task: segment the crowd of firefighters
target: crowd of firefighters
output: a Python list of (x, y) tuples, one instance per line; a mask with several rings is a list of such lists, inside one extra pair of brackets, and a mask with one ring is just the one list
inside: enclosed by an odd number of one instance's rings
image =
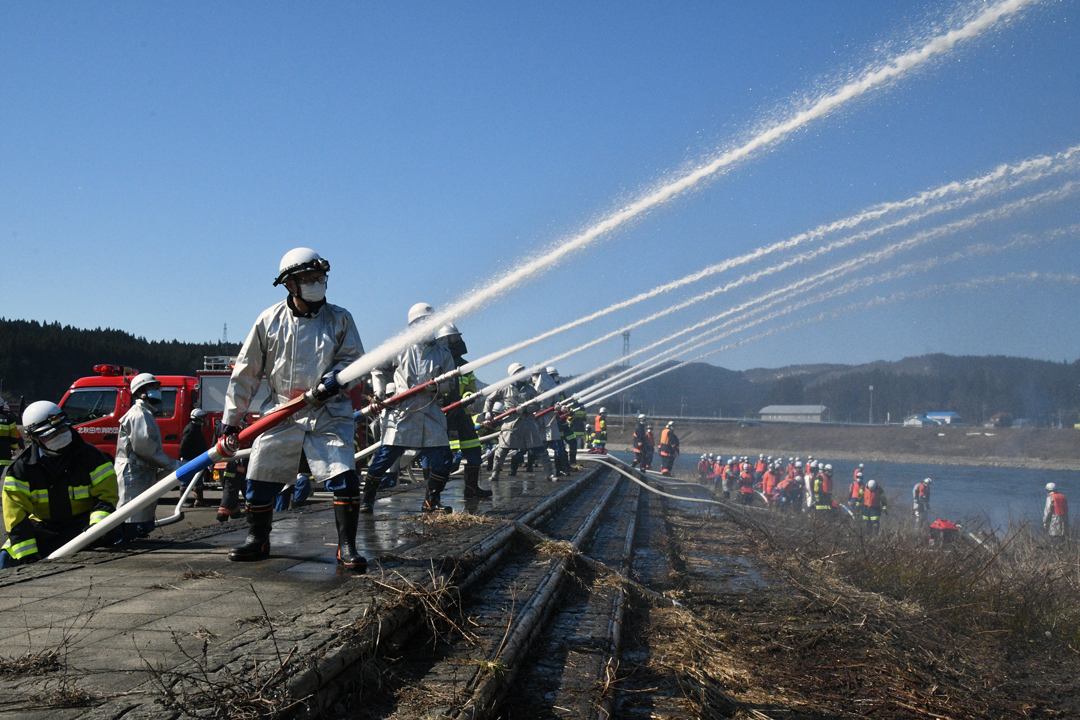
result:
[[(888, 513), (887, 497), (880, 482), (865, 477), (863, 463), (858, 466), (845, 493), (834, 478), (833, 465), (810, 457), (804, 462), (801, 457), (784, 459), (759, 455), (756, 459), (746, 456), (727, 458), (709, 453), (701, 455), (697, 468), (699, 482), (710, 486), (725, 499), (749, 505), (754, 503), (754, 497), (760, 497), (767, 507), (790, 512), (799, 509), (805, 512), (831, 513), (843, 507), (855, 518), (865, 523), (868, 529), (875, 531), (879, 528), (882, 516)], [(930, 500), (930, 477), (914, 485), (912, 493), (916, 523), (925, 524)]]
[[(270, 389), (260, 413), (304, 395), (306, 407), (255, 438), (241, 488), (235, 462), (226, 468), (219, 521), (232, 518), (241, 491), (245, 498), (248, 533), (244, 543), (228, 551), (231, 561), (256, 561), (269, 557), (274, 510), (283, 491), (303, 475), (332, 493), (340, 564), (361, 572), (368, 562), (356, 549), (358, 516), (373, 513), (378, 490), (394, 474), (407, 450), (420, 462), (427, 486), (421, 512), (450, 512), (440, 496), (453, 471), (463, 470), (465, 497), (483, 501), (493, 493), (478, 484), (483, 458), (480, 431), (497, 430), (498, 438), (490, 452), (491, 482), (497, 482), (508, 455), (513, 475), (519, 462), (538, 459), (551, 481), (574, 468), (579, 439), (588, 453), (607, 453), (606, 407), (587, 423), (584, 407), (558, 393), (558, 372), (552, 367), (528, 373), (521, 363), (513, 363), (502, 386), (483, 395), (483, 409), (469, 416), (465, 401), (478, 397), (475, 375), (461, 371), (468, 348), (454, 324), (445, 324), (370, 372), (371, 399), (378, 412), (380, 445), (364, 470), (354, 460), (356, 423), (348, 390), (357, 383), (340, 383), (337, 374), (357, 361), (365, 352), (350, 312), (325, 300), (330, 263), (308, 247), (286, 252), (273, 285), (287, 289), (286, 299), (261, 313), (236, 358), (218, 434), (226, 438), (239, 434), (261, 383)], [(161, 384), (151, 373), (140, 373), (130, 380), (132, 406), (120, 421), (115, 461), (80, 437), (61, 408), (48, 400), (31, 403), (22, 413), (21, 425), (30, 442), (24, 444), (17, 428), (19, 420), (6, 404), (0, 412), (0, 465), (4, 519), (8, 537), (0, 553), (0, 568), (35, 562), (139, 496), (181, 464), (165, 454), (154, 410), (162, 403)], [(832, 466), (815, 460), (733, 457), (728, 459), (702, 454), (698, 467), (701, 482), (713, 485), (726, 498), (749, 503), (759, 491), (770, 507), (830, 513), (835, 508)], [(656, 443), (646, 417), (641, 414), (633, 437), (634, 465), (647, 472), (658, 449), (662, 476), (671, 476), (681, 447), (673, 422), (667, 422)], [(887, 509), (885, 492), (875, 480), (864, 481), (860, 467), (842, 504), (874, 529)], [(156, 501), (135, 512), (102, 542), (122, 544), (147, 535), (155, 526)], [(1053, 537), (1068, 537), (1068, 504), (1052, 483), (1047, 486), (1046, 527)], [(190, 460), (206, 447), (201, 428), (206, 413), (196, 409), (181, 444), (181, 460)], [(913, 489), (916, 516), (925, 522), (930, 483), (928, 478)], [(432, 306), (419, 302), (408, 311), (408, 326), (427, 321), (434, 313)]]

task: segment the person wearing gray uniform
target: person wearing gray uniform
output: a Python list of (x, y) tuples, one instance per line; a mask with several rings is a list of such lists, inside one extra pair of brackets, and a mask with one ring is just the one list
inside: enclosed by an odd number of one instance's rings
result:
[(274, 285), (284, 285), (289, 293), (287, 299), (265, 310), (256, 321), (237, 358), (226, 395), (223, 434), (235, 434), (262, 381), (268, 382), (269, 394), (260, 411), (264, 412), (307, 393), (313, 403), (255, 439), (247, 472), (248, 535), (244, 544), (229, 551), (230, 561), (262, 560), (269, 556), (274, 502), (283, 485), (294, 482), (303, 456), (315, 482), (326, 481), (325, 488), (333, 492), (338, 539), (338, 562), (353, 570), (364, 570), (367, 561), (356, 552), (355, 539), (360, 499), (354, 459), (352, 404), (335, 378), (337, 373), (360, 358), (364, 351), (355, 323), (349, 311), (325, 301), (329, 263), (310, 248), (295, 248), (283, 256)]
[[(504, 412), (516, 410), (516, 413), (503, 421), (495, 454), (494, 469), (490, 478), (491, 482), (498, 481), (503, 462), (511, 450), (534, 450), (539, 454), (546, 474), (552, 482), (557, 480), (551, 461), (543, 445), (544, 441), (537, 420), (533, 415), (536, 406), (529, 402), (537, 396), (536, 389), (522, 378), (504, 387), (488, 396), (485, 402), (485, 418), (490, 422), (495, 404), (500, 401), (504, 407)], [(519, 363), (513, 363), (508, 369), (508, 374), (511, 378), (526, 369)]]
[[(141, 372), (131, 380), (130, 387), (133, 404), (121, 419), (119, 425), (115, 464), (119, 493), (118, 510), (156, 483), (162, 471), (169, 472), (179, 467), (179, 462), (165, 454), (159, 427), (155, 418), (154, 409), (161, 406), (162, 398), (160, 390), (161, 384), (153, 374)], [(156, 502), (130, 516), (124, 524), (119, 542), (128, 542), (138, 537), (146, 537), (155, 527)]]
[[(449, 392), (457, 381), (453, 377), (438, 384), (432, 384), (423, 391), (386, 408), (381, 415), (381, 446), (374, 455), (368, 468), (364, 491), (362, 513), (373, 512), (375, 496), (384, 476), (407, 449), (418, 449), (427, 479), (427, 487), (422, 512), (452, 512), (441, 501), (441, 494), (449, 477), (453, 456), (450, 447), (446, 418), (438, 402), (439, 393)], [(385, 398), (388, 394), (386, 390), (391, 381), (398, 393), (426, 383), (455, 369), (456, 365), (449, 349), (437, 341), (433, 334), (403, 351), (394, 360), (372, 370), (372, 388), (378, 398)], [(435, 313), (427, 303), (416, 303), (407, 314), (410, 327)]]
[[(562, 435), (558, 423), (558, 414), (557, 408), (551, 410), (541, 417), (536, 418), (545, 447), (545, 452), (550, 449), (555, 465), (557, 475), (560, 471), (563, 457), (562, 446)], [(550, 373), (556, 368), (548, 368), (532, 374), (532, 385), (538, 396), (542, 395), (556, 389), (559, 385)], [(555, 393), (547, 398), (538, 402), (539, 410), (546, 410), (554, 407), (560, 398)]]

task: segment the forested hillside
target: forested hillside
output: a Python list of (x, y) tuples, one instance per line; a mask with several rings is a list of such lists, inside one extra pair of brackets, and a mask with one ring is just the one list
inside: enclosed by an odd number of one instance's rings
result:
[(36, 321), (10, 320), (0, 318), (0, 377), (4, 398), (15, 403), (22, 395), (27, 403), (41, 399), (58, 401), (75, 379), (93, 374), (93, 365), (105, 363), (123, 365), (158, 374), (174, 374), (191, 375), (202, 366), (202, 356), (236, 354), (240, 345), (215, 343), (200, 344), (146, 340), (122, 331), (109, 329), (80, 329), (53, 323), (40, 323)]
[[(930, 355), (856, 366), (824, 364), (736, 372), (704, 363), (690, 363), (629, 389), (625, 394), (627, 412), (706, 417), (756, 417), (761, 407), (772, 404), (823, 404), (834, 421), (866, 423), (870, 415), (870, 388), (873, 384), (874, 422), (900, 422), (907, 415), (936, 411), (955, 411), (967, 422), (979, 423), (1003, 412), (1042, 425), (1075, 424), (1080, 408), (1080, 361), (1057, 363), (1019, 358)], [(193, 374), (202, 364), (202, 356), (236, 354), (239, 344), (149, 341), (119, 330), (103, 329), (85, 330), (53, 323), (0, 319), (0, 378), (6, 400), (59, 399), (75, 379), (91, 374), (94, 365), (104, 363), (123, 365), (161, 374)], [(616, 414), (623, 408), (623, 396), (617, 395), (604, 402)]]
[[(754, 417), (764, 405), (818, 404), (827, 406), (832, 421), (866, 423), (870, 415), (870, 389), (873, 385), (874, 422), (901, 422), (906, 416), (937, 411), (958, 412), (966, 423), (981, 423), (1000, 413), (1030, 420), (1039, 425), (1076, 424), (1080, 407), (1080, 361), (1058, 363), (1010, 357), (945, 356), (939, 354), (857, 366), (827, 365), (801, 366), (733, 372), (702, 363), (689, 364), (627, 391), (629, 408), (662, 415)], [(621, 398), (617, 396), (606, 401), (613, 411), (621, 408)]]

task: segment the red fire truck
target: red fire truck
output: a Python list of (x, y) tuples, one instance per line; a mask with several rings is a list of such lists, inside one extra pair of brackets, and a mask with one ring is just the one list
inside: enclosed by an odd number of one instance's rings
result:
[[(130, 380), (139, 373), (139, 369), (108, 364), (94, 366), (95, 376), (81, 378), (75, 381), (64, 396), (60, 404), (82, 438), (111, 456), (115, 455), (120, 420), (131, 406)], [(171, 457), (178, 458), (180, 440), (193, 408), (197, 407), (198, 381), (195, 377), (183, 376), (157, 375), (161, 383), (162, 403), (155, 413), (161, 432), (165, 452)]]

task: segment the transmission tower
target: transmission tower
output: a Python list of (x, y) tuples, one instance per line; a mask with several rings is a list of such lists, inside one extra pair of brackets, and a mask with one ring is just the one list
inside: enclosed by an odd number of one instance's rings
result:
[(223, 330), (221, 340), (221, 344), (228, 344), (227, 329), (227, 323), (223, 323)]
[(626, 368), (630, 366), (629, 356), (630, 354), (630, 331), (625, 331), (622, 333), (623, 341), (623, 350), (622, 354), (624, 359), (623, 364)]

